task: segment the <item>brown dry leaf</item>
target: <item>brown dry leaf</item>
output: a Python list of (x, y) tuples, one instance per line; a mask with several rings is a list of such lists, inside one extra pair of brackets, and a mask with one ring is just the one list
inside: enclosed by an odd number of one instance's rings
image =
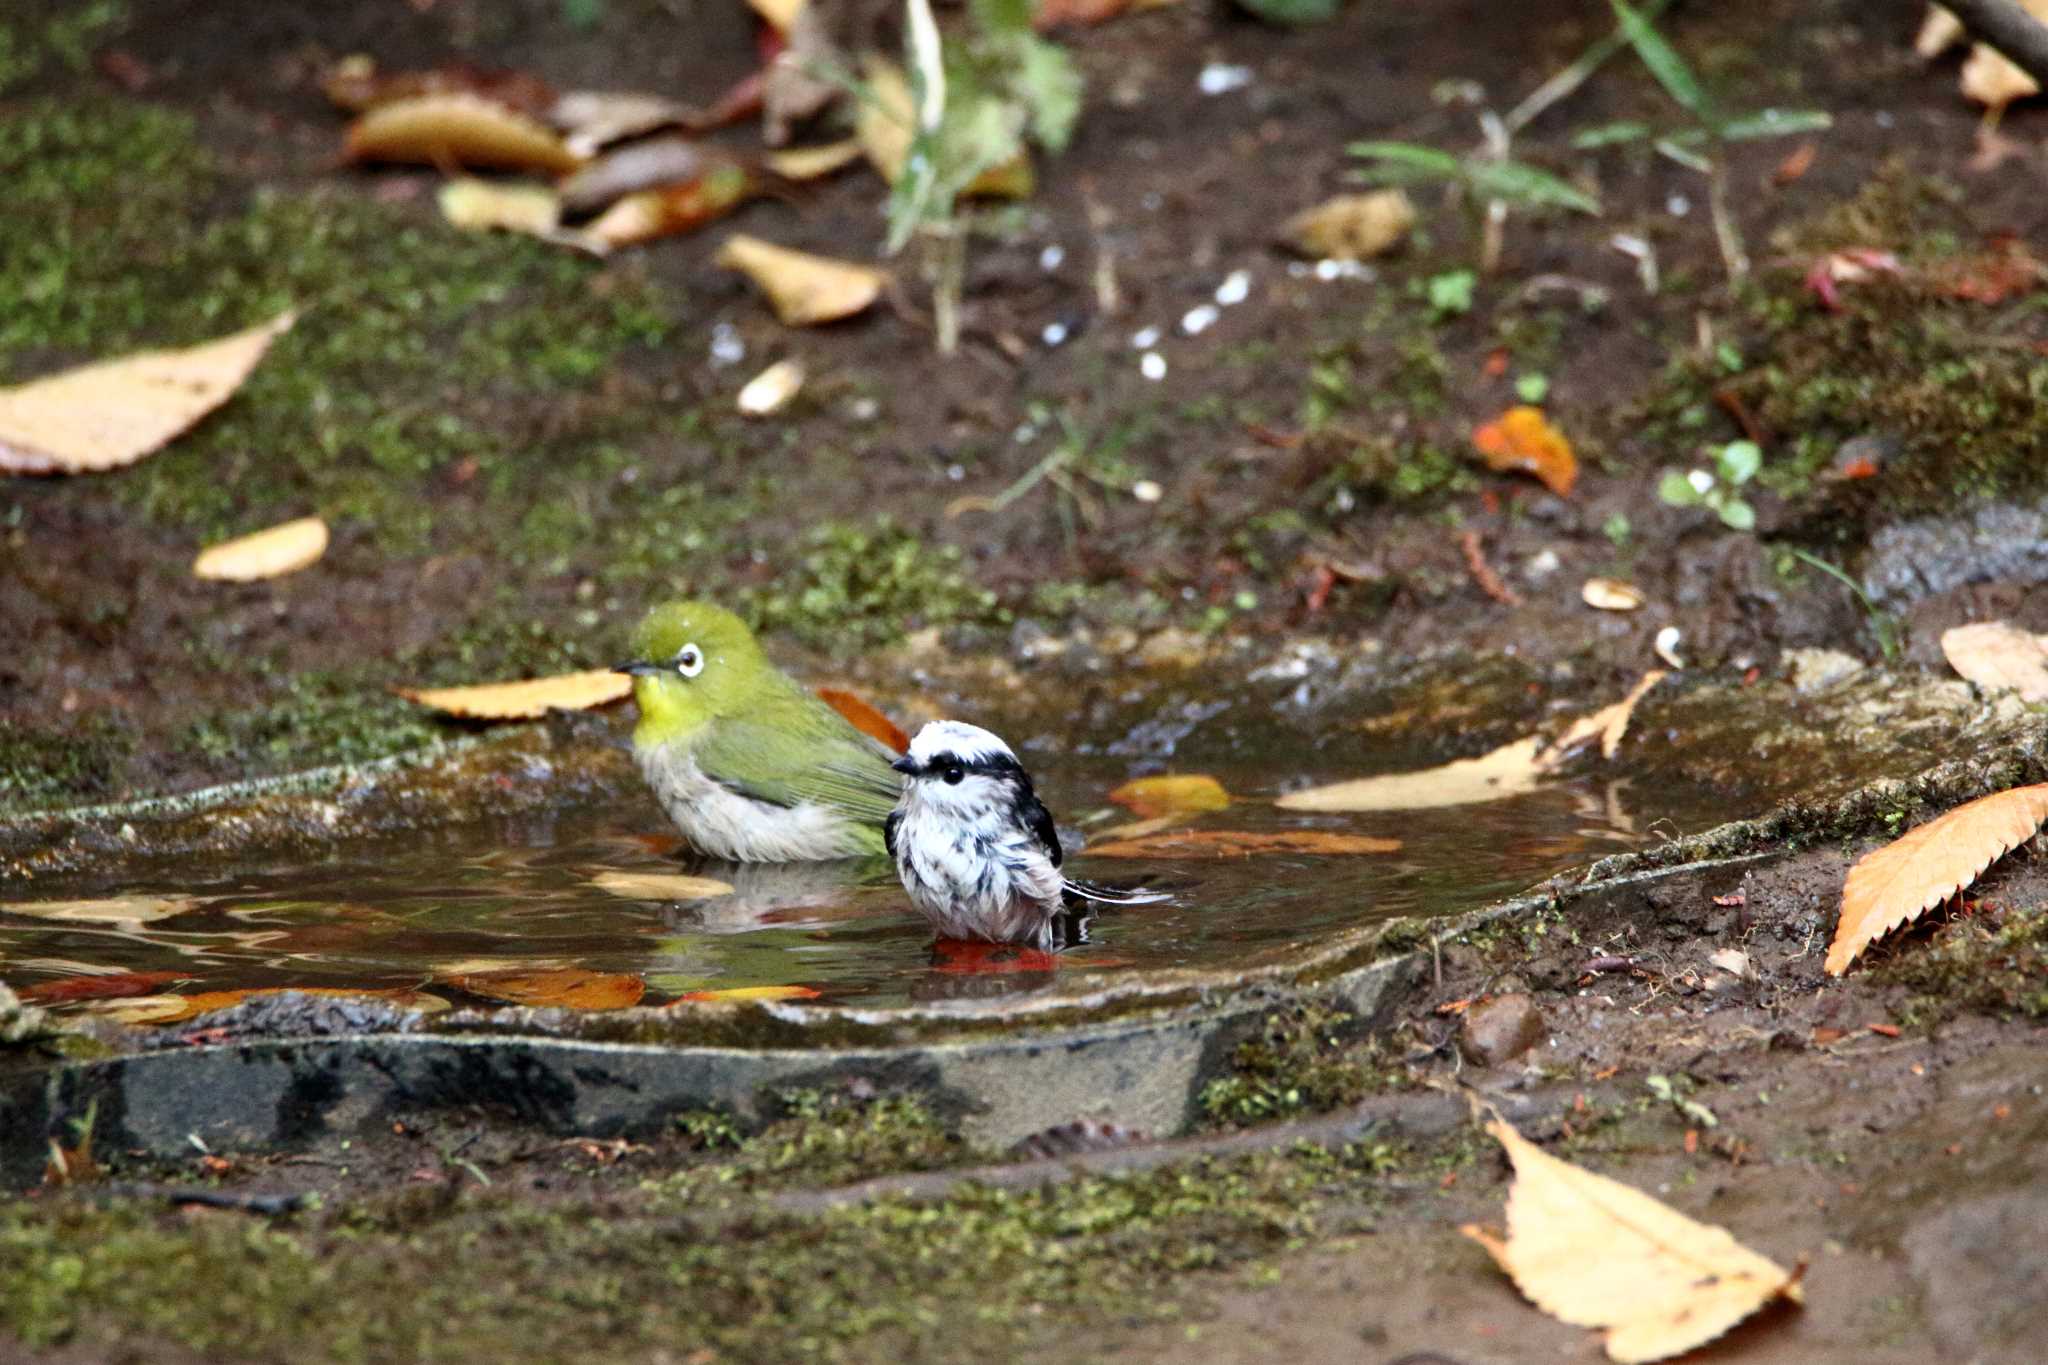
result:
[(168, 918), (186, 912), (199, 903), (198, 898), (190, 896), (131, 894), (106, 898), (15, 902), (0, 902), (0, 914), (71, 923), (141, 924)]
[[(873, 167), (892, 186), (899, 181), (912, 143), (915, 124), (914, 105), (910, 84), (900, 68), (880, 57), (870, 57), (863, 65), (869, 96), (857, 102), (855, 136)], [(983, 171), (963, 192), (971, 198), (1028, 198), (1036, 184), (1029, 155), (1021, 153), (1010, 161)]]
[(1387, 189), (1366, 193), (1339, 195), (1294, 215), (1280, 228), (1283, 242), (1309, 257), (1360, 261), (1381, 254), (1401, 242), (1411, 230), (1417, 217), (1412, 203), (1401, 189)]
[(1516, 1173), (1506, 1209), (1507, 1236), (1469, 1223), (1460, 1230), (1485, 1247), (1525, 1296), (1541, 1310), (1571, 1325), (1606, 1329), (1607, 1356), (1621, 1363), (1665, 1360), (1717, 1338), (1739, 1322), (1780, 1298), (1802, 1303), (1801, 1268), (1790, 1272), (1739, 1244), (1725, 1229), (1693, 1220), (1633, 1188), (1550, 1156), (1497, 1117), (1486, 1126), (1507, 1151)]
[(772, 1001), (819, 998), (822, 993), (816, 989), (797, 985), (768, 985), (704, 990), (689, 992), (677, 997), (676, 1003), (746, 1002), (755, 1001)]
[(420, 163), (436, 166), (488, 167), (537, 171), (556, 176), (567, 175), (583, 163), (555, 132), (537, 120), (485, 96), (464, 92), (415, 95), (375, 106), (349, 126), (344, 152), (349, 160)]
[(1217, 830), (1192, 830), (1151, 835), (1088, 845), (1083, 852), (1092, 857), (1147, 859), (1215, 859), (1271, 855), (1356, 855), (1394, 853), (1402, 847), (1400, 840), (1317, 830), (1292, 830), (1261, 832)]
[(630, 899), (669, 901), (701, 900), (731, 894), (734, 889), (731, 884), (711, 878), (671, 873), (643, 873), (608, 871), (592, 877), (592, 885), (611, 894)]
[(631, 677), (606, 669), (501, 683), (434, 689), (392, 688), (398, 696), (464, 719), (535, 719), (552, 709), (583, 710), (617, 701), (632, 693)]
[(1984, 105), (1992, 111), (2002, 110), (2007, 104), (2038, 94), (2040, 87), (2029, 74), (1988, 44), (1976, 43), (1960, 71), (1960, 89), (1965, 98)]
[(1579, 471), (1570, 441), (1549, 422), (1540, 408), (1520, 404), (1507, 410), (1497, 419), (1475, 429), (1472, 442), (1490, 468), (1501, 471), (1520, 471), (1534, 476), (1559, 497), (1569, 496)]
[(815, 689), (816, 695), (857, 729), (898, 754), (907, 753), (910, 741), (906, 733), (878, 709), (853, 692), (838, 688), (820, 687)]
[(551, 186), (492, 182), (463, 176), (442, 186), (437, 198), (444, 219), (457, 228), (478, 231), (500, 229), (544, 238), (559, 228), (562, 211), (561, 198)]
[(1642, 697), (1668, 675), (1667, 670), (1649, 670), (1624, 698), (1577, 720), (1537, 757), (1538, 767), (1546, 771), (1554, 770), (1574, 750), (1594, 738), (1600, 739), (1602, 758), (1611, 760), (1618, 751), (1634, 710)]
[(614, 202), (601, 216), (584, 228), (580, 236), (603, 251), (691, 231), (732, 211), (751, 196), (755, 187), (753, 177), (736, 163), (722, 162), (709, 166), (699, 178), (686, 183), (630, 194)]
[(185, 978), (185, 973), (168, 970), (141, 972), (107, 972), (78, 975), (34, 983), (18, 989), (19, 999), (27, 1003), (47, 1005), (116, 1000), (153, 994), (168, 984)]
[(1581, 592), (1582, 600), (1589, 606), (1599, 610), (1623, 612), (1639, 609), (1645, 601), (1642, 592), (1632, 584), (1611, 578), (1595, 577), (1584, 581)]
[(2007, 790), (1959, 806), (1859, 859), (1846, 878), (1837, 928), (1823, 966), (1829, 975), (1841, 975), (1868, 945), (1966, 888), (2004, 853), (2031, 837), (2048, 816), (2048, 783)]
[(790, 250), (740, 233), (726, 240), (715, 258), (717, 264), (745, 273), (768, 297), (780, 320), (789, 326), (805, 326), (837, 320), (862, 312), (879, 297), (889, 277), (879, 269)]
[(292, 327), (296, 314), (289, 311), (261, 325), (227, 337), (181, 349), (145, 352), (91, 364), (0, 391), (0, 473), (33, 474), (100, 472), (135, 462), (183, 433), (236, 392), (279, 334)]
[(863, 153), (862, 143), (856, 137), (812, 147), (786, 149), (767, 154), (766, 163), (774, 173), (792, 181), (806, 181), (821, 178), (837, 171), (859, 159)]
[(609, 144), (645, 134), (666, 126), (687, 124), (693, 116), (693, 110), (662, 96), (639, 92), (573, 91), (563, 94), (547, 112), (548, 121), (564, 134), (564, 144), (574, 156), (589, 158)]
[(2048, 701), (2048, 637), (2038, 636), (1999, 620), (1954, 627), (1942, 633), (1940, 644), (1945, 657), (1960, 676), (1986, 690), (2017, 690), (2022, 701), (2030, 703)]
[(1929, 60), (1938, 56), (1964, 37), (1964, 28), (1960, 21), (1947, 9), (1939, 5), (1930, 5), (1912, 45), (1917, 56)]
[(505, 971), (446, 977), (447, 982), (469, 993), (508, 1003), (536, 1007), (556, 1007), (583, 1010), (610, 1010), (638, 1005), (645, 991), (645, 982), (635, 974), (603, 973), (572, 967), (550, 969)]
[(713, 167), (740, 164), (690, 137), (663, 134), (604, 152), (557, 185), (565, 212), (578, 215), (592, 213), (628, 195), (639, 192), (695, 183), (705, 177)]
[(396, 1008), (415, 1010), (422, 1013), (439, 1013), (451, 1009), (449, 1002), (440, 997), (407, 988), (391, 989), (311, 987), (286, 987), (203, 992), (166, 998), (181, 1001), (181, 1009), (176, 1015), (161, 1015), (143, 1008), (145, 1002), (134, 1002), (143, 1018), (126, 1018), (122, 1022), (141, 1023), (178, 1022), (237, 1005), (251, 999), (297, 994), (337, 999), (374, 1000), (387, 1003)]
[(1145, 777), (1128, 782), (1108, 792), (1108, 799), (1143, 817), (1204, 812), (1225, 809), (1231, 804), (1229, 794), (1215, 778), (1206, 775), (1186, 774)]
[(194, 560), (191, 571), (195, 577), (214, 581), (249, 582), (287, 575), (312, 565), (324, 555), (329, 543), (329, 530), (324, 520), (316, 516), (301, 518), (207, 547)]

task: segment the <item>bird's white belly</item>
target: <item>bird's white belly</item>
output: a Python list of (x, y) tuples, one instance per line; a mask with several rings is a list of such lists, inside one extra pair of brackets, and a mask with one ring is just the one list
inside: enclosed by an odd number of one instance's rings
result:
[(1063, 905), (1061, 875), (1034, 843), (1010, 833), (987, 834), (915, 809), (907, 812), (895, 835), (898, 868), (909, 897), (943, 938), (1053, 946), (1053, 918)]
[(705, 775), (688, 755), (649, 749), (638, 754), (642, 772), (665, 810), (694, 848), (713, 857), (752, 862), (812, 860), (857, 856), (868, 852), (852, 824), (842, 813), (814, 802), (787, 807), (738, 794)]

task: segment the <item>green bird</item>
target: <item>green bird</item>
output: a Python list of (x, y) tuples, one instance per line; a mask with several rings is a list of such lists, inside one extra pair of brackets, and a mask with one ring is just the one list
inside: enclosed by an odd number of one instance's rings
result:
[(884, 854), (883, 825), (900, 796), (901, 778), (891, 767), (892, 753), (770, 662), (745, 624), (730, 612), (702, 601), (682, 601), (658, 606), (640, 623), (632, 642), (634, 658), (616, 669), (631, 676), (640, 717), (632, 741), (640, 769), (671, 818), (695, 848), (714, 857), (752, 862), (824, 859)]

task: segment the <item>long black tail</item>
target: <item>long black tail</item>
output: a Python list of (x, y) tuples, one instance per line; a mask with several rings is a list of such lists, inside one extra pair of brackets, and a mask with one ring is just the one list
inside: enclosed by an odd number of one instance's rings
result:
[(1103, 904), (1126, 905), (1151, 904), (1170, 900), (1171, 896), (1166, 892), (1137, 888), (1116, 888), (1069, 878), (1064, 880), (1064, 890), (1069, 897)]

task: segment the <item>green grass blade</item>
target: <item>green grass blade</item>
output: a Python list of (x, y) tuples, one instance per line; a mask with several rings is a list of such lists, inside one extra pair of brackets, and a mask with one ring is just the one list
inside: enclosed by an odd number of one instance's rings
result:
[(1714, 123), (1705, 93), (1687, 63), (1654, 26), (1624, 0), (1610, 0), (1610, 4), (1628, 42), (1658, 82), (1677, 103), (1704, 122)]

